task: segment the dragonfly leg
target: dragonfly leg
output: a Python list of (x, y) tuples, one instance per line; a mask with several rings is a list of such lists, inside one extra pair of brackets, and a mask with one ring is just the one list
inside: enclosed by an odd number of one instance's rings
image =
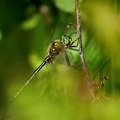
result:
[(76, 51), (79, 51), (79, 49), (77, 49), (70, 47), (69, 49)]
[(78, 46), (78, 42), (77, 41), (77, 45), (73, 46), (72, 46), (78, 39), (79, 38), (75, 39), (71, 44), (71, 47), (77, 47)]
[(73, 45), (78, 39), (78, 38), (74, 40), (71, 44), (71, 45), (69, 49), (77, 51), (78, 51), (80, 50), (76, 49), (72, 47), (78, 47), (78, 43), (77, 41), (77, 45)]
[(69, 35), (70, 37), (74, 34), (77, 34), (77, 32), (74, 32)]
[(72, 68), (78, 69), (82, 70), (81, 69), (80, 65), (71, 65), (67, 54), (65, 51), (65, 55), (66, 61), (68, 66)]
[(65, 55), (66, 61), (69, 67), (70, 65), (71, 67), (70, 62), (68, 56), (65, 50)]

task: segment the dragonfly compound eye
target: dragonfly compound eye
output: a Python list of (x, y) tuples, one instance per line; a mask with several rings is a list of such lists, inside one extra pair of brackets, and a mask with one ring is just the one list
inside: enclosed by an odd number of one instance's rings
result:
[(72, 38), (70, 36), (64, 35), (63, 37), (62, 35), (62, 40), (65, 46), (69, 47), (70, 46), (72, 42)]

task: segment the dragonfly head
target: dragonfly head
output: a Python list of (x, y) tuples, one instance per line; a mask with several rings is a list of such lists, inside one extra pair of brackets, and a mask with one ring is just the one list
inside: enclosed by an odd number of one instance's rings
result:
[(64, 35), (62, 36), (62, 40), (63, 44), (67, 47), (70, 47), (72, 42), (72, 38), (70, 36)]

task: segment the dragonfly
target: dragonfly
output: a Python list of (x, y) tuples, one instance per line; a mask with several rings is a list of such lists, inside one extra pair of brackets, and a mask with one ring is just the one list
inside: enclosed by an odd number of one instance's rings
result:
[(19, 89), (13, 97), (11, 101), (12, 103), (16, 98), (29, 83), (32, 79), (45, 65), (53, 62), (56, 57), (57, 56), (61, 53), (64, 53), (65, 55), (66, 61), (68, 65), (69, 66), (70, 66), (70, 62), (68, 56), (66, 52), (66, 49), (70, 49), (75, 51), (79, 51), (79, 50), (75, 48), (78, 46), (78, 41), (76, 46), (75, 44), (74, 46), (74, 44), (78, 39), (78, 38), (73, 41), (72, 39), (72, 35), (77, 33), (78, 32), (74, 32), (69, 35), (63, 35), (61, 40), (59, 39), (55, 40), (52, 42), (51, 43), (48, 48), (48, 52), (47, 50), (48, 53), (45, 57), (42, 63), (38, 66), (27, 80), (23, 86)]

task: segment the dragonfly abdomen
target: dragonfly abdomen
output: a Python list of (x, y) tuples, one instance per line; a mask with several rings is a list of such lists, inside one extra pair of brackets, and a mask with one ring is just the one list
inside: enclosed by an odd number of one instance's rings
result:
[(53, 59), (54, 61), (55, 56), (49, 54), (45, 57), (44, 62), (47, 63), (52, 63)]

